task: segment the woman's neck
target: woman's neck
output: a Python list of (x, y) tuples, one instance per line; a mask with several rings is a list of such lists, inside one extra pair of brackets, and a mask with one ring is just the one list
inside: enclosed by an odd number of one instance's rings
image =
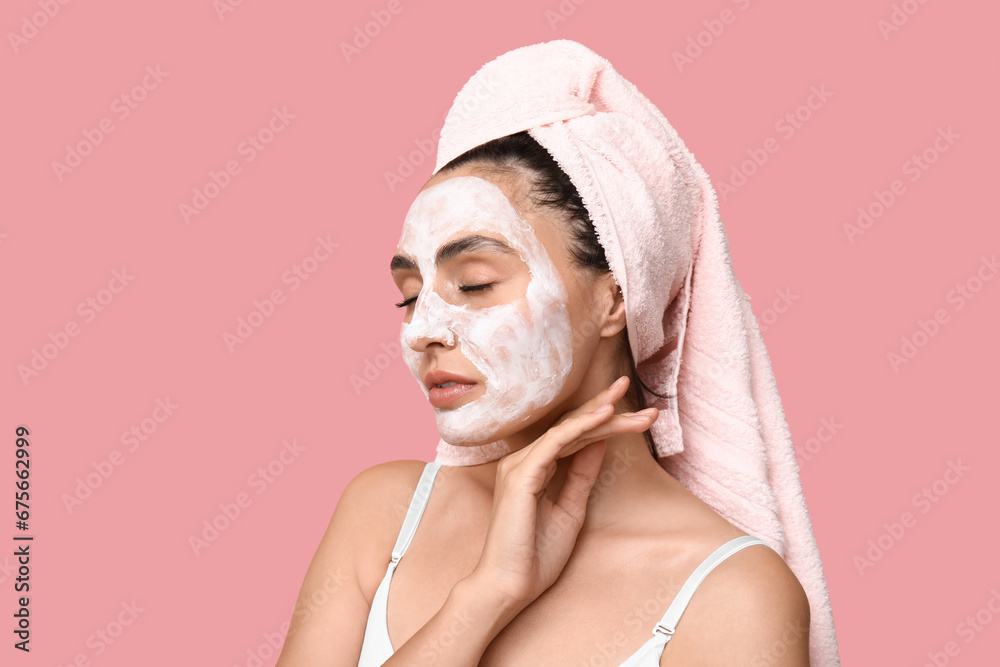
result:
[[(641, 433), (624, 433), (606, 439), (606, 450), (588, 504), (584, 529), (595, 530), (610, 527), (624, 527), (630, 518), (640, 514), (637, 510), (657, 500), (661, 501), (678, 492), (683, 493), (683, 487), (668, 473), (664, 470), (650, 452), (645, 435)], [(498, 460), (463, 468), (465, 473), (474, 478), (488, 496), (492, 496), (495, 485)], [(548, 485), (548, 494), (552, 501), (556, 499), (564, 483), (572, 459), (572, 455), (557, 460), (557, 469)]]

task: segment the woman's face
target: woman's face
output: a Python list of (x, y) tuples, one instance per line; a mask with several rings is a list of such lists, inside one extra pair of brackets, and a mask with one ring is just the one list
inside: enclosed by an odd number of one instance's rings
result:
[(520, 215), (498, 183), (464, 168), (447, 177), (435, 177), (418, 195), (407, 213), (393, 266), (393, 277), (406, 303), (401, 335), (402, 356), (435, 410), (439, 433), (447, 443), (475, 445), (495, 441), (513, 432), (561, 395), (573, 366), (574, 347), (570, 299), (563, 273), (568, 270), (568, 258), (557, 222), (533, 214), (531, 223)]

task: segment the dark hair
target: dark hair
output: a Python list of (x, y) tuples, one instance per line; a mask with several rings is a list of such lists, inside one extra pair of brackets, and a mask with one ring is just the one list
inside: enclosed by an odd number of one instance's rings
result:
[[(526, 199), (535, 207), (551, 210), (561, 214), (568, 227), (568, 248), (573, 262), (580, 268), (598, 275), (611, 272), (604, 249), (601, 245), (589, 213), (577, 189), (549, 152), (524, 130), (484, 143), (455, 158), (441, 168), (438, 173), (443, 173), (465, 165), (473, 165), (510, 177), (527, 177)], [(622, 360), (618, 375), (628, 374), (630, 378), (630, 389), (623, 399), (633, 408), (640, 410), (647, 407), (640, 387), (662, 398), (666, 397), (654, 391), (644, 384), (636, 371), (626, 328), (619, 335), (619, 353)], [(651, 433), (647, 430), (644, 435), (655, 460), (656, 455)]]

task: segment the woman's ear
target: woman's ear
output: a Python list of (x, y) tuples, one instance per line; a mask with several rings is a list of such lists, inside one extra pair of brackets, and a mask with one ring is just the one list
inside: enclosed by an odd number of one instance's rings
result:
[(597, 287), (602, 310), (601, 315), (604, 321), (600, 332), (603, 337), (611, 337), (616, 335), (626, 327), (626, 314), (624, 298), (620, 288), (615, 281), (610, 271), (598, 278)]

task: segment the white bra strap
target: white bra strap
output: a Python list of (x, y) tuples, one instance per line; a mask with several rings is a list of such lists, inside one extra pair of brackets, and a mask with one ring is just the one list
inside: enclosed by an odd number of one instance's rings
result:
[(392, 552), (392, 564), (397, 563), (405, 552), (413, 538), (425, 508), (433, 484), (441, 464), (433, 461), (425, 465), (411, 501), (401, 529)]
[(756, 544), (761, 544), (768, 546), (766, 542), (752, 535), (745, 535), (736, 538), (722, 545), (703, 561), (689, 577), (680, 590), (662, 618), (653, 631), (654, 635), (658, 633), (667, 635), (668, 639), (674, 634), (678, 622), (690, 601), (696, 589), (711, 570), (730, 556), (744, 548)]

